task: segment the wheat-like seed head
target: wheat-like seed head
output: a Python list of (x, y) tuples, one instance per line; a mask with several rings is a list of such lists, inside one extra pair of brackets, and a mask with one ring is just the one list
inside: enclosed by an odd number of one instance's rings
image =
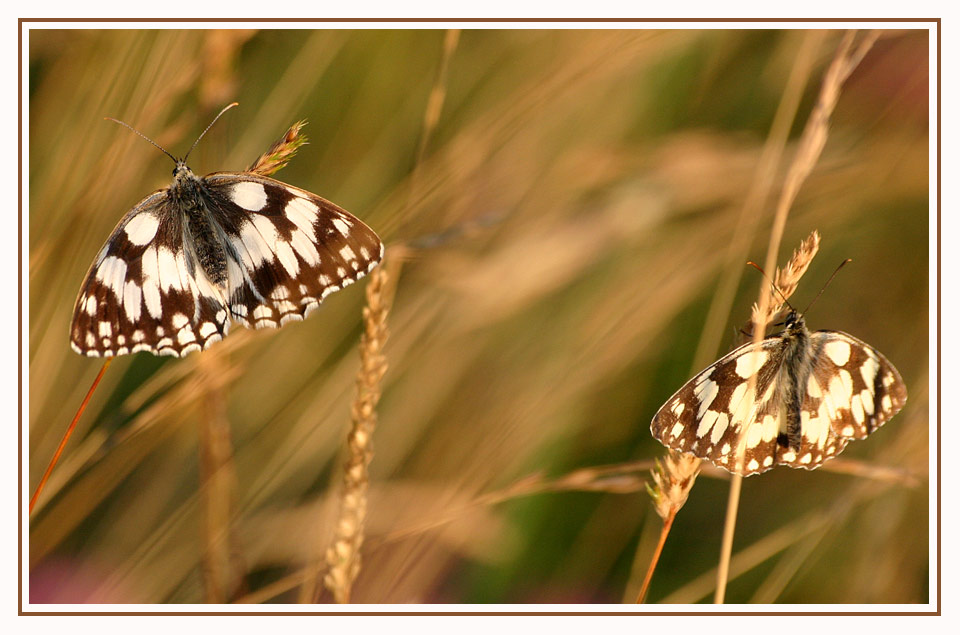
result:
[(754, 303), (752, 308), (753, 324), (768, 324), (783, 308), (784, 300), (789, 298), (795, 291), (800, 281), (819, 249), (820, 235), (815, 229), (801, 244), (794, 252), (789, 262), (782, 269), (778, 267), (772, 281), (779, 293), (772, 287), (768, 288), (767, 312), (765, 317), (760, 315), (760, 303)]
[(656, 511), (663, 519), (667, 519), (671, 514), (675, 514), (685, 503), (699, 473), (701, 460), (691, 454), (683, 454), (670, 450), (665, 457), (656, 460), (656, 467), (650, 471), (655, 485), (647, 485), (648, 492), (653, 500)]

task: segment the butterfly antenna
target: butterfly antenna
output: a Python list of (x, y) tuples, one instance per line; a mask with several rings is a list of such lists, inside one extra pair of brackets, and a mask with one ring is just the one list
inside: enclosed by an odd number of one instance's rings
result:
[(129, 129), (156, 147), (169, 157), (176, 163), (177, 159), (160, 145), (139, 131), (123, 121), (110, 117), (105, 117), (106, 120), (109, 120), (119, 124)]
[(184, 162), (206, 133), (216, 122), (220, 117), (230, 109), (238, 105), (237, 101), (225, 106), (220, 112), (202, 132), (183, 158)]
[(773, 282), (767, 275), (759, 265), (752, 261), (747, 261), (746, 264), (751, 266), (758, 270), (761, 274), (771, 285), (771, 286), (780, 297), (784, 303), (792, 310), (794, 310), (793, 306), (789, 302), (778, 287)]
[(843, 266), (852, 261), (853, 259), (847, 258), (839, 265), (815, 297), (809, 304), (803, 312), (804, 316), (822, 294), (827, 287), (832, 281), (837, 274)]

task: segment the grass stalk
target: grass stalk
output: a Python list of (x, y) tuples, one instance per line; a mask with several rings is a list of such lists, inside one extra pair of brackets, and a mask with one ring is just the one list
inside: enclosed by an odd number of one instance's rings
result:
[(28, 513), (31, 513), (44, 487), (52, 473), (64, 449), (76, 426), (106, 371), (114, 358), (107, 358), (103, 364), (86, 395), (82, 401), (75, 415), (64, 434), (32, 496), (29, 503)]
[[(838, 100), (842, 85), (863, 58), (878, 37), (878, 31), (870, 32), (855, 51), (851, 52), (857, 31), (848, 31), (844, 35), (824, 78), (818, 100), (808, 120), (799, 144), (797, 154), (789, 169), (776, 210), (765, 263), (765, 270), (771, 271), (775, 265), (788, 214), (800, 188), (814, 168), (826, 143), (831, 116)], [(733, 475), (724, 526), (714, 603), (724, 602), (737, 515), (742, 477)], [(781, 309), (781, 303), (765, 280), (761, 282), (758, 302), (753, 313), (753, 341), (758, 347), (764, 336), (769, 320)], [(820, 237), (814, 232), (784, 271), (786, 277), (793, 277), (794, 286), (780, 286), (780, 271), (775, 281), (784, 299), (790, 295), (816, 251)], [(736, 466), (742, 466), (745, 447), (742, 441), (737, 450)], [(751, 376), (748, 391), (754, 390), (755, 376)], [(809, 254), (803, 248), (809, 243), (814, 246)]]

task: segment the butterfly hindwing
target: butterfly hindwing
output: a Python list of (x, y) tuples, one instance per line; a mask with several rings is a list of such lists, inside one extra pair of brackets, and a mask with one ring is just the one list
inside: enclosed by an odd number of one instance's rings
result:
[(811, 346), (815, 354), (815, 362), (809, 380), (803, 409), (811, 419), (818, 417), (829, 421), (834, 434), (847, 439), (863, 439), (895, 415), (904, 405), (907, 399), (906, 388), (897, 370), (879, 351), (846, 333), (835, 331), (818, 331), (811, 334)]
[(656, 414), (651, 425), (652, 435), (669, 448), (708, 460), (729, 471), (749, 475), (763, 472), (778, 464), (811, 470), (840, 453), (851, 439), (862, 439), (897, 413), (906, 402), (906, 388), (896, 369), (875, 349), (845, 333), (833, 331), (807, 332), (801, 317), (793, 313), (787, 318), (787, 328), (780, 334), (764, 339), (758, 347), (749, 342), (720, 359), (683, 386)]

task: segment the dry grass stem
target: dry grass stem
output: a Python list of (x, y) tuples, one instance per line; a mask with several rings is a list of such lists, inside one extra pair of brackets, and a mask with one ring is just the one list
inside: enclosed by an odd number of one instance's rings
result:
[(235, 513), (236, 481), (230, 423), (227, 416), (225, 386), (205, 379), (206, 375), (222, 373), (224, 364), (217, 350), (198, 358), (198, 384), (206, 389), (200, 410), (199, 441), (201, 496), (204, 547), (202, 568), (204, 581), (205, 599), (208, 603), (225, 603), (241, 592), (245, 572), (239, 546), (232, 524)]
[[(839, 97), (841, 87), (879, 36), (877, 32), (871, 32), (854, 53), (850, 53), (857, 31), (848, 31), (844, 36), (830, 66), (826, 72), (817, 102), (808, 120), (800, 140), (797, 153), (788, 171), (783, 190), (777, 205), (764, 268), (769, 272), (775, 264), (788, 214), (800, 188), (812, 171), (824, 148), (829, 130), (830, 119)], [(733, 541), (742, 477), (736, 474), (732, 478), (725, 521), (714, 603), (723, 603)], [(794, 288), (815, 254), (819, 244), (819, 236), (815, 233), (794, 253), (793, 266), (785, 267), (782, 281), (779, 271), (776, 278), (786, 286)], [(772, 292), (764, 281), (754, 313), (753, 341), (756, 346), (762, 341), (771, 313), (771, 306), (779, 305), (779, 299), (772, 299)], [(744, 436), (736, 450), (736, 471), (742, 469), (746, 440)], [(748, 391), (755, 390), (756, 375), (750, 375)]]
[(383, 292), (388, 283), (387, 269), (382, 263), (371, 275), (366, 291), (367, 306), (363, 309), (364, 330), (360, 345), (361, 367), (356, 380), (356, 392), (351, 411), (351, 429), (348, 436), (348, 455), (344, 469), (340, 509), (333, 542), (326, 552), (326, 560), (329, 567), (323, 581), (337, 603), (350, 603), (352, 583), (359, 574), (361, 566), (360, 550), (363, 543), (369, 480), (367, 469), (373, 455), (373, 434), (377, 419), (376, 407), (381, 395), (381, 383), (388, 366), (382, 349), (388, 336), (387, 317), (389, 310)]

